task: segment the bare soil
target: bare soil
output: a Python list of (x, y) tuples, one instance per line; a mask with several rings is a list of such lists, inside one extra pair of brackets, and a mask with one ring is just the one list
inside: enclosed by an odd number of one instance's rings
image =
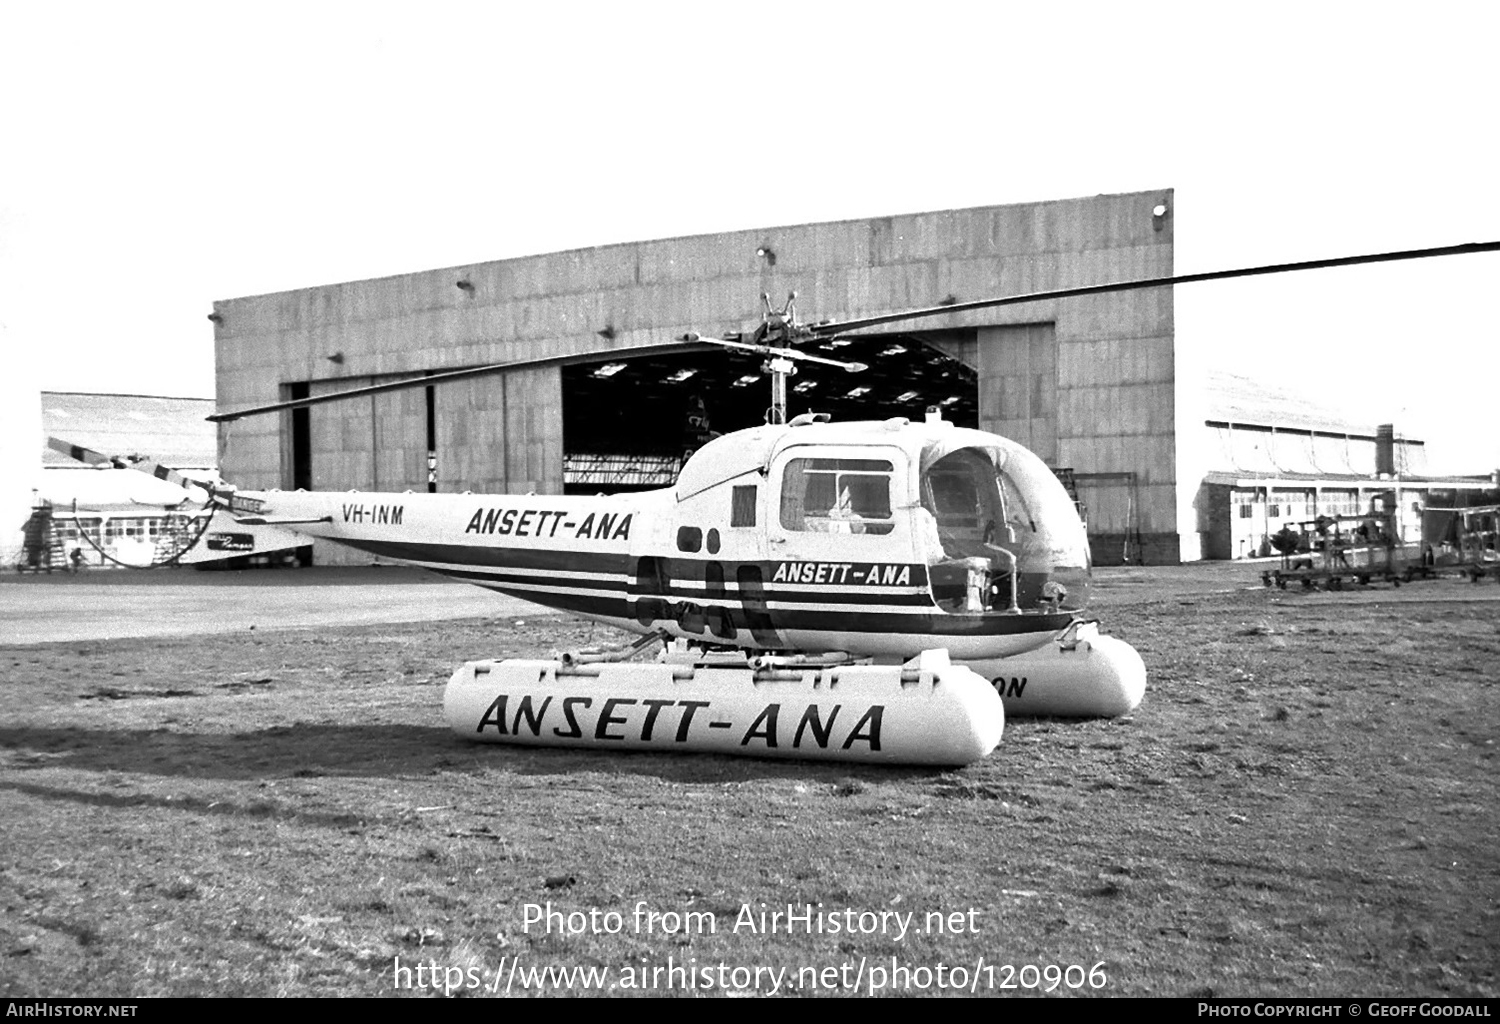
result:
[[(1333, 593), (1266, 590), (1246, 565), (1101, 572), (1096, 609), (1108, 630), (1139, 647), (1151, 673), (1145, 702), (1133, 716), (1111, 721), (1011, 720), (994, 755), (962, 770), (884, 769), (701, 756), (579, 752), (470, 745), (442, 721), (442, 687), (456, 663), (478, 657), (542, 654), (624, 638), (598, 626), (549, 615), (0, 646), (0, 851), (0, 996), (416, 995), (446, 984), (455, 994), (691, 993), (1004, 992), (1187, 996), (1495, 996), (1500, 993), (1500, 794), (1496, 760), (1500, 587), (1446, 581)], [(811, 906), (824, 930), (746, 928), (745, 915), (788, 910)]]

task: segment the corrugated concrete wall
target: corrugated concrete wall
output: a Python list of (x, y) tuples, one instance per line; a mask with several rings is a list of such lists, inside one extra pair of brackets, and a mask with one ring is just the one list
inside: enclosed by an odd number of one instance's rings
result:
[[(666, 343), (684, 333), (750, 329), (758, 319), (758, 294), (796, 292), (803, 319), (846, 319), (935, 304), (1172, 273), (1172, 219), (1152, 219), (1153, 206), (1174, 201), (1161, 191), (784, 227), (601, 247), (216, 302), (219, 406), (224, 410), (276, 401), (286, 383), (311, 380), (313, 392), (424, 371)], [(1153, 560), (1176, 561), (1178, 550), (1175, 456), (1173, 310), (1169, 289), (1020, 305), (924, 320), (922, 328), (978, 327), (981, 425), (1032, 444), (1049, 461), (1085, 472), (1134, 472), (1138, 497), (1131, 522)], [(557, 370), (537, 370), (437, 389), (439, 477), (442, 490), (558, 493), (562, 484), (561, 389)], [(421, 388), (409, 398), (370, 399), (312, 408), (313, 481), (321, 489), (426, 489), (426, 439)], [(229, 424), (221, 438), (225, 478), (251, 486), (281, 485), (289, 417), (271, 416)], [(1101, 531), (1127, 529), (1123, 513), (1090, 525)]]

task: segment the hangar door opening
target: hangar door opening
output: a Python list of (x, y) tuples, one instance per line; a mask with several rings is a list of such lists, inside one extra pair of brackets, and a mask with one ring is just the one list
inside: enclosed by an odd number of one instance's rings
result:
[[(592, 363), (565, 367), (562, 372), (565, 493), (637, 490), (671, 486), (686, 456), (713, 436), (767, 422), (772, 384), (759, 356), (725, 350)], [(977, 374), (951, 353), (974, 345), (974, 329), (912, 333), (851, 336), (804, 347), (810, 353), (869, 367), (860, 373), (803, 361), (788, 382), (788, 417), (807, 412), (827, 413), (840, 422), (901, 417), (918, 420), (934, 405), (954, 424), (973, 428), (978, 423)]]

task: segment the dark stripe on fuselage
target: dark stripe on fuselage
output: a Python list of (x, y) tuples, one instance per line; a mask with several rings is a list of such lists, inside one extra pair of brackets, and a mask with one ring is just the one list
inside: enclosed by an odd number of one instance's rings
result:
[[(1071, 613), (956, 615), (934, 609), (930, 612), (885, 611), (875, 608), (860, 611), (771, 608), (766, 613), (774, 630), (826, 633), (901, 633), (953, 638), (1020, 635), (1042, 632), (1057, 632), (1073, 620)], [(619, 597), (549, 591), (544, 593), (516, 584), (514, 576), (445, 568), (440, 574), (555, 608), (596, 616), (635, 620), (638, 602)], [(645, 600), (661, 602), (664, 614), (656, 615), (641, 625), (705, 621), (702, 612), (709, 608), (723, 609), (735, 630), (755, 631), (755, 611), (747, 611), (736, 596), (712, 600), (665, 601), (655, 594)], [(582, 591), (588, 581), (572, 581)], [(570, 582), (558, 580), (554, 585), (565, 586)]]
[[(621, 582), (605, 580), (549, 579), (547, 583), (562, 586), (601, 589), (624, 588), (624, 579), (633, 575), (637, 559), (627, 554), (569, 550), (420, 543), (382, 540), (337, 538), (336, 542), (377, 555), (408, 561), (436, 563), (441, 566), (527, 570), (619, 574)], [(764, 593), (766, 601), (794, 603), (833, 603), (869, 605), (933, 606), (932, 598), (925, 590), (925, 567), (913, 565), (909, 567), (914, 584), (900, 587), (859, 584), (766, 583)], [(719, 564), (724, 569), (726, 597), (734, 599), (736, 573), (740, 566), (758, 566), (766, 579), (771, 579), (780, 562), (744, 562), (672, 558), (665, 559), (668, 588), (663, 596), (700, 600), (705, 594), (695, 587), (706, 584), (708, 565)], [(505, 582), (532, 582), (532, 577), (516, 576)]]
[[(518, 593), (527, 588), (544, 587), (627, 592), (629, 581), (625, 579), (580, 579), (531, 574), (448, 568), (444, 567), (432, 570), (452, 578), (478, 583), (492, 588), (515, 587)], [(843, 593), (838, 591), (813, 593), (766, 590), (764, 597), (766, 601), (787, 604), (824, 604), (855, 605), (873, 607), (932, 608), (933, 603), (929, 595), (922, 593)], [(708, 604), (738, 603), (744, 600), (736, 585), (726, 585), (722, 594), (712, 595), (706, 590), (672, 585), (665, 594), (642, 595)]]
[(1073, 620), (1073, 614), (1028, 613), (1010, 614), (992, 612), (972, 615), (947, 613), (935, 608), (927, 613), (864, 611), (859, 612), (778, 609), (772, 606), (769, 614), (778, 630), (825, 632), (923, 634), (952, 638), (1020, 635), (1061, 630)]
[[(892, 590), (882, 593), (860, 592), (837, 587), (830, 587), (818, 592), (779, 590), (768, 586), (762, 593), (762, 599), (769, 604), (822, 604), (930, 608), (935, 606), (931, 596), (924, 592), (904, 592)], [(708, 597), (704, 589), (690, 589), (679, 586), (671, 586), (666, 595), (697, 601), (740, 600), (736, 586), (726, 586), (726, 597)]]
[[(746, 613), (738, 585), (726, 581), (724, 595), (709, 597), (705, 592), (676, 585), (678, 580), (702, 582), (709, 560), (669, 559), (672, 583), (665, 594), (642, 595), (667, 605), (668, 615), (649, 620), (664, 623), (682, 620), (686, 608), (724, 607), (734, 628), (749, 631), (764, 625), (749, 621), (757, 615), (768, 615), (773, 629), (835, 633), (896, 633), (956, 637), (1006, 636), (1060, 630), (1075, 618), (1072, 612), (1007, 614), (996, 611), (979, 615), (947, 613), (939, 609), (928, 594), (895, 587), (887, 595), (830, 584), (821, 592), (765, 589), (766, 609)], [(564, 550), (541, 550), (338, 538), (337, 542), (380, 556), (441, 564), (432, 567), (441, 574), (561, 610), (611, 618), (634, 619), (636, 601), (626, 595), (634, 581), (625, 576), (636, 560), (625, 554)], [(620, 574), (618, 579), (581, 579), (489, 571), (483, 568)], [(780, 563), (721, 562), (730, 580), (740, 566), (759, 566), (764, 573)], [(777, 607), (786, 604), (838, 604), (863, 606), (858, 610)], [(620, 597), (585, 593), (600, 590), (622, 593)], [(536, 586), (560, 588), (538, 593)]]
[[(626, 575), (630, 557), (622, 553), (551, 549), (530, 549), (515, 547), (421, 543), (336, 537), (330, 540), (370, 553), (407, 561), (437, 563), (459, 567), (467, 566), (613, 574)], [(559, 580), (560, 585), (594, 586), (586, 581)]]

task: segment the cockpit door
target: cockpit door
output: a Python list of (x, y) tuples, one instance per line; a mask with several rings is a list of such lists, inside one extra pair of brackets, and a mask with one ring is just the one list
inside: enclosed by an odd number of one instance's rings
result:
[[(813, 582), (842, 586), (866, 582), (872, 571), (889, 577), (900, 567), (910, 568), (915, 560), (911, 518), (914, 502), (910, 469), (905, 453), (894, 447), (815, 445), (801, 445), (782, 450), (773, 461), (767, 535), (770, 561), (778, 581)], [(803, 563), (793, 571), (783, 563)]]

